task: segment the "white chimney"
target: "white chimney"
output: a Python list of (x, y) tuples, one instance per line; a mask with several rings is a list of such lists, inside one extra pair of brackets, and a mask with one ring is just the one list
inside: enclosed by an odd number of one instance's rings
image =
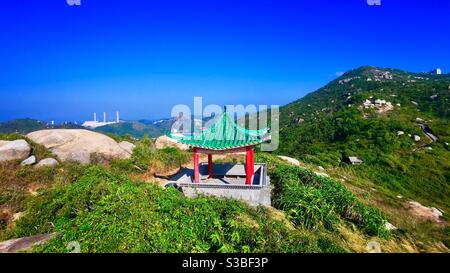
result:
[(116, 121), (118, 124), (120, 120), (119, 119), (119, 111), (116, 111)]
[(105, 124), (106, 122), (106, 112), (103, 112), (104, 122)]
[(96, 112), (94, 112), (94, 121), (97, 121)]

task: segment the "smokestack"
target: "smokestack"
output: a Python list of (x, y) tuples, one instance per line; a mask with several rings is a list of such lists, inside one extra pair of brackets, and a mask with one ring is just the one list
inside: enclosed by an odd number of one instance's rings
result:
[(119, 111), (116, 111), (116, 121), (118, 124), (120, 120), (119, 119)]
[(106, 122), (106, 112), (103, 112), (104, 122), (105, 124)]
[(96, 112), (94, 112), (94, 121), (97, 121)]

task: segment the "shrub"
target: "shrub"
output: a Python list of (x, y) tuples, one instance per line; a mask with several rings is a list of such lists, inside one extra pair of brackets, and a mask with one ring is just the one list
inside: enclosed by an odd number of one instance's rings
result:
[(145, 136), (136, 146), (133, 151), (131, 159), (119, 160), (113, 160), (111, 164), (113, 170), (130, 173), (133, 172), (144, 172), (150, 170), (166, 171), (174, 168), (179, 167), (190, 159), (190, 154), (173, 147), (168, 147), (160, 150), (156, 149), (152, 140)]
[(293, 221), (296, 224), (306, 228), (314, 228), (321, 225), (330, 230), (334, 230), (339, 222), (339, 219), (343, 219), (355, 224), (363, 231), (369, 235), (375, 235), (385, 237), (389, 235), (384, 226), (387, 218), (377, 209), (363, 204), (349, 191), (341, 184), (333, 179), (325, 177), (319, 177), (312, 172), (306, 169), (289, 165), (273, 159), (266, 155), (257, 154), (259, 160), (268, 162), (269, 166), (269, 173), (274, 186), (272, 199), (274, 206), (285, 211)]
[(154, 145), (150, 138), (149, 139), (146, 135), (141, 141), (141, 142), (137, 144), (133, 151), (132, 157), (131, 159), (134, 165), (143, 170), (147, 170), (151, 162), (156, 158), (157, 150)]

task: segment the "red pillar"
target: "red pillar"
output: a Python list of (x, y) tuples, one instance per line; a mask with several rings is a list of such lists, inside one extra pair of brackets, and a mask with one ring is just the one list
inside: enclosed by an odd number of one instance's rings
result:
[(197, 150), (194, 146), (193, 155), (194, 153), (194, 182), (197, 183), (199, 182), (199, 156), (197, 152)]
[(212, 154), (208, 154), (208, 164), (209, 178), (210, 180), (213, 176), (213, 169)]
[(246, 183), (247, 185), (251, 185), (254, 172), (254, 150), (253, 146), (250, 146), (246, 148)]

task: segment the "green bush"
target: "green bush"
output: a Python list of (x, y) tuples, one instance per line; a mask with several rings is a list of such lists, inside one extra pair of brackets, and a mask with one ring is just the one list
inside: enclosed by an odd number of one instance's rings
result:
[(133, 151), (132, 157), (130, 159), (120, 160), (112, 160), (111, 165), (112, 169), (117, 171), (129, 173), (134, 172), (144, 172), (152, 168), (162, 168), (166, 170), (179, 167), (190, 159), (190, 154), (173, 147), (168, 147), (161, 149), (156, 149), (152, 140), (145, 136), (136, 146)]
[(188, 162), (191, 157), (191, 154), (182, 151), (176, 148), (172, 147), (168, 147), (158, 151), (158, 160), (162, 162), (164, 166), (171, 168), (180, 166), (184, 163)]
[(323, 225), (326, 229), (334, 230), (341, 219), (348, 221), (355, 224), (363, 231), (369, 235), (375, 235), (383, 237), (389, 236), (384, 226), (386, 222), (386, 217), (378, 210), (374, 208), (363, 204), (349, 191), (340, 183), (330, 178), (324, 177), (319, 177), (309, 170), (280, 162), (267, 155), (261, 154), (257, 154), (258, 161), (267, 162), (271, 181), (274, 187), (273, 192), (273, 205), (277, 208), (284, 210), (294, 222), (296, 224), (306, 228), (315, 228)]

